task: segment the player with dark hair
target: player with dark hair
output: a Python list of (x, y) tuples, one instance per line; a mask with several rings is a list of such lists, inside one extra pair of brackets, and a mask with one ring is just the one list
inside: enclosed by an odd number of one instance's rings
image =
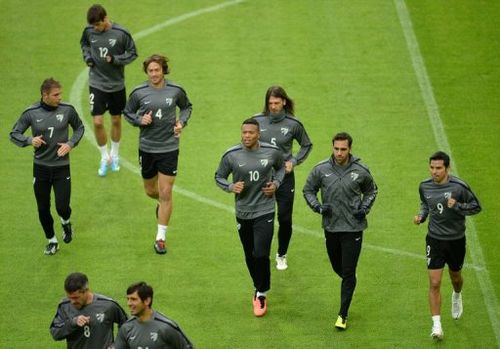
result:
[[(71, 210), (70, 204), (71, 188), (70, 165), (69, 152), (79, 143), (84, 133), (84, 126), (74, 107), (62, 102), (62, 88), (60, 83), (52, 78), (48, 78), (41, 84), (41, 101), (34, 104), (25, 110), (14, 126), (10, 134), (10, 138), (13, 143), (21, 147), (34, 146), (33, 175), (33, 186), (38, 209), (39, 219), (48, 240), (44, 253), (49, 256), (55, 254), (59, 247), (54, 228), (54, 220), (51, 213), (51, 190), (54, 190), (56, 209), (61, 220), (63, 231), (63, 241), (68, 244), (73, 238), (73, 229), (70, 222)], [(24, 132), (30, 127), (32, 136), (25, 136)], [(69, 139), (69, 126), (74, 132)]]
[(421, 203), (419, 214), (414, 217), (414, 223), (418, 225), (424, 223), (429, 216), (428, 232), (426, 236), (427, 265), (429, 280), (429, 302), (433, 323), (431, 335), (434, 339), (442, 339), (444, 334), (441, 323), (441, 296), (440, 289), (444, 265), (448, 264), (449, 274), (453, 288), (451, 314), (454, 319), (460, 318), (463, 312), (462, 295), (463, 277), (461, 271), (464, 262), (466, 250), (465, 224), (466, 216), (477, 214), (482, 210), (479, 201), (468, 185), (460, 179), (449, 174), (450, 164), (450, 157), (442, 151), (438, 151), (429, 158), (429, 166), (431, 177), (421, 182), (419, 186), (419, 191)]
[[(247, 266), (255, 288), (252, 302), (255, 315), (259, 317), (265, 315), (267, 311), (267, 293), (270, 288), (270, 262), (269, 258), (274, 226), (275, 193), (284, 178), (284, 163), (282, 154), (276, 146), (259, 141), (260, 130), (258, 121), (252, 118), (244, 121), (241, 127), (241, 143), (227, 150), (223, 155), (215, 175), (216, 184), (226, 192), (235, 194), (235, 199), (237, 227), (244, 252)], [(228, 181), (228, 176), (232, 173), (232, 181)]]
[[(333, 137), (333, 155), (316, 165), (309, 174), (303, 192), (306, 201), (313, 211), (322, 215), (322, 225), (324, 232), (327, 252), (334, 272), (342, 279), (341, 288), (341, 302), (335, 327), (340, 330), (346, 330), (348, 313), (357, 281), (356, 272), (357, 265), (361, 250), (363, 232), (367, 227), (366, 216), (369, 212), (375, 200), (377, 193), (377, 187), (367, 167), (361, 163), (359, 158), (351, 155), (352, 138), (348, 133), (340, 132)], [(321, 204), (317, 197), (319, 190), (321, 194)]]
[[(146, 194), (159, 202), (157, 208), (157, 233), (154, 248), (157, 254), (163, 254), (167, 253), (166, 240), (167, 230), (173, 208), (172, 197), (172, 192), (177, 172), (179, 149), (179, 138), (184, 127), (186, 127), (192, 111), (192, 106), (184, 89), (170, 80), (166, 80), (164, 75), (168, 74), (169, 70), (166, 57), (158, 54), (154, 54), (146, 59), (143, 64), (144, 70), (148, 77), (147, 81), (136, 87), (131, 93), (124, 112), (125, 119), (132, 125), (140, 128), (139, 139), (139, 160)], [(180, 111), (177, 118), (177, 107)]]
[(59, 305), (55, 316), (50, 326), (50, 330), (52, 337), (56, 340), (67, 340), (67, 348), (74, 349), (98, 348), (108, 349), (113, 342), (113, 327), (115, 323), (121, 326), (127, 319), (126, 314), (119, 304), (110, 298), (93, 292), (90, 290), (87, 276), (79, 271), (68, 275), (64, 283), (64, 287), (67, 297), (62, 300)]
[(153, 291), (152, 287), (144, 282), (139, 282), (129, 286), (127, 290), (127, 303), (133, 317), (122, 326), (119, 331), (114, 346), (115, 349), (125, 349), (138, 348), (161, 349), (165, 348), (180, 349), (192, 349), (194, 346), (181, 329), (177, 323), (158, 312), (152, 309), (153, 299)]
[[(99, 176), (106, 176), (109, 165), (113, 172), (119, 171), (119, 148), (121, 136), (121, 115), (126, 102), (126, 95), (124, 77), (124, 66), (129, 64), (137, 58), (135, 43), (127, 30), (118, 24), (111, 22), (104, 7), (98, 4), (94, 4), (88, 9), (87, 16), (88, 26), (84, 28), (80, 43), (84, 61), (89, 67), (89, 92), (90, 110), (93, 117), (94, 130), (101, 157), (98, 173)], [(104, 126), (103, 116), (107, 109), (111, 115), (111, 153), (108, 152), (106, 132)]]
[[(312, 149), (312, 144), (303, 125), (294, 115), (294, 101), (290, 98), (282, 87), (278, 86), (271, 86), (266, 93), (263, 112), (253, 117), (259, 122), (260, 128), (260, 140), (278, 146), (282, 152), (285, 162), (285, 176), (283, 182), (275, 193), (278, 210), (278, 220), (279, 224), (278, 237), (278, 248), (276, 256), (276, 266), (278, 270), (284, 270), (288, 269), (287, 253), (292, 234), (292, 218), (295, 188), (295, 181), (294, 168), (305, 161)], [(294, 139), (300, 146), (299, 151), (294, 155), (292, 151)]]

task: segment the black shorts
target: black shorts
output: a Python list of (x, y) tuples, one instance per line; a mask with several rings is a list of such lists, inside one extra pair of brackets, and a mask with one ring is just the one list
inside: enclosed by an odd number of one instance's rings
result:
[(156, 176), (159, 172), (165, 175), (172, 176), (176, 176), (177, 172), (178, 159), (179, 153), (178, 149), (172, 152), (160, 153), (150, 153), (139, 150), (139, 162), (141, 169), (141, 174), (144, 179), (150, 179)]
[(466, 249), (466, 240), (465, 235), (463, 238), (456, 240), (439, 240), (427, 235), (426, 240), (427, 268), (432, 270), (435, 269), (442, 269), (446, 263), (451, 271), (459, 271), (462, 269), (465, 257)]
[(105, 92), (96, 88), (89, 86), (89, 93), (90, 111), (92, 116), (102, 115), (108, 110), (111, 115), (121, 115), (124, 108), (126, 104), (126, 90), (124, 89), (114, 92)]

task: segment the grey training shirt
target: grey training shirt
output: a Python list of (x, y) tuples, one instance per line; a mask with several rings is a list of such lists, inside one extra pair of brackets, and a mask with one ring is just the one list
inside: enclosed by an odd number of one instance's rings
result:
[[(275, 208), (275, 197), (268, 197), (261, 191), (267, 182), (273, 181), (278, 188), (284, 177), (284, 162), (282, 154), (276, 146), (267, 143), (259, 142), (259, 147), (255, 150), (250, 150), (241, 144), (235, 146), (226, 151), (223, 155), (215, 175), (216, 184), (225, 191), (231, 192), (235, 182), (244, 181), (244, 190), (239, 194), (235, 194), (236, 210), (236, 217), (243, 219), (251, 219), (259, 217), (266, 214), (274, 212)], [(227, 181), (229, 174), (232, 174), (232, 182)]]
[[(419, 215), (423, 217), (422, 222), (429, 216), (428, 233), (431, 237), (441, 240), (454, 240), (462, 238), (465, 234), (465, 216), (477, 214), (482, 210), (479, 201), (466, 183), (457, 177), (450, 175), (447, 183), (441, 184), (437, 184), (431, 179), (424, 180), (419, 186), (419, 193), (421, 202), (421, 206)], [(456, 204), (451, 208), (447, 207), (448, 198), (451, 197), (457, 200)]]
[[(132, 62), (137, 58), (137, 54), (135, 44), (129, 32), (118, 24), (112, 23), (111, 28), (103, 32), (99, 32), (94, 30), (93, 26), (89, 25), (83, 31), (80, 43), (84, 62), (91, 58), (94, 62), (94, 66), (89, 68), (89, 85), (104, 92), (115, 92), (125, 89), (124, 76), (124, 66)], [(107, 62), (106, 56), (113, 56), (112, 62)]]
[[(69, 153), (60, 158), (57, 154), (59, 147), (58, 143), (68, 143), (73, 148), (77, 145), (83, 136), (84, 132), (84, 126), (76, 111), (73, 106), (65, 103), (61, 103), (56, 107), (52, 107), (42, 102), (38, 102), (33, 105), (24, 111), (14, 126), (10, 134), (10, 138), (13, 143), (21, 147), (31, 146), (33, 137), (41, 135), (46, 143), (40, 147), (34, 149), (34, 163), (46, 166), (62, 166), (69, 165)], [(24, 133), (29, 127), (33, 136), (25, 136)], [(69, 139), (69, 126), (71, 126), (73, 133)]]

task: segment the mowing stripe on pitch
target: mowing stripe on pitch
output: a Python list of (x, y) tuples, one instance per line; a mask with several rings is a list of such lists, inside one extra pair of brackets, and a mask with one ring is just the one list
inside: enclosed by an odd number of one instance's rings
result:
[[(394, 2), (410, 55), (412, 63), (422, 95), (438, 148), (446, 152), (452, 157), (451, 147), (450, 147), (440, 114), (438, 105), (434, 96), (433, 90), (418, 43), (415, 35), (410, 17), (404, 0), (394, 0)], [(475, 270), (489, 317), (497, 342), (500, 346), (500, 323), (497, 316), (499, 309), (497, 300), (488, 270), (485, 266), (485, 262), (473, 218), (469, 217), (467, 224), (468, 231), (467, 240), (469, 247), (469, 251), (474, 265), (483, 267)], [(458, 170), (452, 161), (451, 169), (458, 177)]]

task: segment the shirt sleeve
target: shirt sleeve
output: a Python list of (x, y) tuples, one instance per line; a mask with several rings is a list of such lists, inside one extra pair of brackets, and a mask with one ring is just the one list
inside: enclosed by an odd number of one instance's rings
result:
[(300, 146), (300, 148), (296, 155), (292, 157), (292, 162), (294, 166), (299, 165), (305, 161), (311, 151), (313, 146), (305, 129), (301, 124), (297, 129), (295, 137)]
[(363, 195), (362, 203), (361, 208), (365, 210), (368, 214), (375, 200), (378, 193), (378, 189), (376, 184), (373, 178), (369, 172), (367, 172), (363, 182), (361, 188)]
[(424, 197), (424, 191), (422, 185), (420, 185), (419, 188), (419, 194), (421, 203), (420, 204), (420, 210), (418, 215), (422, 218), (421, 219), (420, 223), (424, 223), (427, 218), (429, 213), (429, 207)]
[(283, 181), (285, 175), (285, 171), (284, 160), (281, 152), (280, 151), (276, 151), (276, 161), (274, 165), (274, 170), (275, 170), (273, 174), (272, 180), (276, 187), (276, 188), (280, 188), (279, 187)]
[(303, 188), (303, 195), (308, 206), (312, 209), (318, 205), (321, 205), (317, 197), (317, 194), (320, 188), (321, 183), (319, 179), (319, 170), (315, 167), (310, 173)]
[(123, 113), (125, 120), (134, 126), (141, 126), (142, 116), (137, 115), (137, 112), (139, 108), (139, 103), (138, 98), (136, 93), (132, 93), (129, 97), (124, 110)]
[(73, 133), (71, 138), (69, 139), (68, 143), (72, 149), (73, 148), (76, 147), (82, 138), (84, 134), (85, 129), (82, 121), (73, 107), (71, 107), (71, 111), (69, 117), (69, 123), (73, 129)]
[(187, 96), (187, 95), (184, 90), (180, 90), (183, 91), (179, 94), (179, 98), (177, 100), (177, 106), (178, 106), (180, 110), (179, 120), (182, 124), (184, 128), (187, 124), (191, 116), (192, 112), (192, 105)]
[(66, 338), (74, 332), (80, 328), (75, 324), (73, 319), (68, 317), (64, 311), (61, 303), (58, 308), (55, 316), (50, 326), (50, 332), (54, 340), (62, 340)]
[(31, 125), (31, 120), (28, 114), (24, 112), (14, 126), (9, 136), (11, 141), (15, 144), (20, 147), (25, 147), (31, 145), (32, 137), (30, 136), (25, 136), (24, 133)]
[(123, 34), (123, 37), (125, 49), (123, 53), (118, 55), (114, 55), (113, 58), (113, 64), (116, 65), (125, 65), (129, 64), (134, 61), (137, 57), (137, 52), (136, 48), (135, 43), (131, 35), (128, 32)]
[(464, 187), (462, 191), (462, 197), (458, 199), (456, 203), (453, 207), (457, 212), (465, 216), (472, 215), (479, 213), (482, 209), (478, 199), (472, 191), (468, 188)]
[(90, 43), (89, 41), (87, 28), (86, 27), (83, 31), (82, 36), (80, 40), (80, 45), (84, 62), (86, 62), (90, 59), (92, 58)]
[(216, 172), (215, 173), (215, 179), (217, 186), (218, 186), (222, 189), (227, 192), (232, 192), (232, 183), (228, 181), (228, 177), (232, 170), (230, 163), (229, 155), (225, 154), (222, 158), (220, 162), (219, 166)]
[(126, 336), (126, 330), (125, 326), (123, 326), (119, 328), (114, 344), (114, 349), (128, 349), (130, 348), (127, 341)]

